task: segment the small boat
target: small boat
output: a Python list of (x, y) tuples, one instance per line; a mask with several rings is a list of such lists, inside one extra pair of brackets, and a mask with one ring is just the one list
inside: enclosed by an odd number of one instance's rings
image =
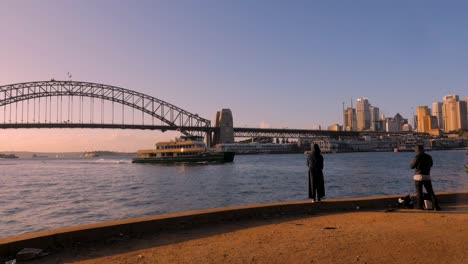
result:
[(133, 163), (158, 163), (162, 164), (169, 163), (195, 163), (216, 162), (220, 163), (227, 162), (231, 162), (234, 160), (235, 152), (225, 152), (212, 150), (206, 147), (202, 137), (192, 136), (182, 136), (175, 141), (161, 142), (156, 143), (156, 148), (149, 150), (139, 150), (137, 153), (137, 157), (132, 160)]
[(32, 157), (33, 158), (48, 158), (48, 156), (42, 155), (33, 154)]
[(97, 153), (93, 152), (86, 152), (81, 156), (86, 157), (95, 157), (99, 156)]
[(12, 154), (0, 154), (0, 159), (11, 159), (18, 158), (16, 155)]

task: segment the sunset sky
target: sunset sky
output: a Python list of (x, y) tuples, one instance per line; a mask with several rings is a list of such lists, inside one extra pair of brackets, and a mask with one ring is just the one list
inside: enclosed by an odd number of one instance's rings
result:
[[(367, 97), (372, 105), (378, 106), (386, 116), (393, 116), (398, 112), (407, 119), (419, 105), (430, 105), (448, 94), (457, 94), (462, 98), (468, 97), (468, 1), (344, 1), (202, 0), (198, 1), (180, 0), (161, 1), (81, 0), (40, 1), (0, 0), (0, 85), (49, 79), (66, 80), (68, 71), (72, 73), (73, 80), (101, 83), (127, 88), (153, 96), (208, 119), (213, 120), (217, 111), (229, 107), (234, 114), (234, 126), (314, 129), (337, 123), (342, 124), (342, 102), (348, 107), (352, 98)], [(156, 141), (175, 137), (176, 133), (130, 130), (30, 129), (30, 130), (1, 130), (0, 151), (71, 151), (102, 150), (133, 151), (143, 148), (151, 148)]]

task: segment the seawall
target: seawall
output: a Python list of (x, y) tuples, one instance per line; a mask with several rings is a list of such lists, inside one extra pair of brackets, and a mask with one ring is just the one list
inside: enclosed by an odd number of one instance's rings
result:
[[(70, 248), (79, 243), (98, 241), (125, 236), (132, 237), (137, 237), (166, 230), (177, 230), (205, 225), (216, 225), (233, 221), (270, 219), (287, 215), (294, 216), (362, 210), (383, 210), (396, 205), (397, 199), (403, 195), (361, 198), (339, 199), (326, 200), (314, 203), (307, 201), (288, 202), (220, 208), (137, 218), (114, 221), (49, 230), (0, 239), (0, 258), (14, 255), (23, 248), (62, 249)], [(448, 204), (468, 204), (468, 190), (463, 192), (437, 193), (441, 205)]]

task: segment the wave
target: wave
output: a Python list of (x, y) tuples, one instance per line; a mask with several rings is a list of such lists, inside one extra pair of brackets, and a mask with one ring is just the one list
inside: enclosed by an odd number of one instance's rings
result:
[(96, 159), (95, 163), (110, 164), (128, 164), (133, 162), (129, 159), (128, 160), (124, 159), (107, 159), (101, 158), (97, 160)]

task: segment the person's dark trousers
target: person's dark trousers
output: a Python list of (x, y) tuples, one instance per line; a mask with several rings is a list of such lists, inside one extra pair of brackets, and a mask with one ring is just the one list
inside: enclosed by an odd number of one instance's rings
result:
[(440, 210), (440, 209), (437, 198), (433, 190), (431, 181), (429, 180), (425, 180), (427, 181), (414, 181), (417, 196), (416, 209), (423, 209), (423, 199), (424, 201), (422, 187), (424, 186), (428, 194), (431, 198), (432, 203), (435, 210)]

